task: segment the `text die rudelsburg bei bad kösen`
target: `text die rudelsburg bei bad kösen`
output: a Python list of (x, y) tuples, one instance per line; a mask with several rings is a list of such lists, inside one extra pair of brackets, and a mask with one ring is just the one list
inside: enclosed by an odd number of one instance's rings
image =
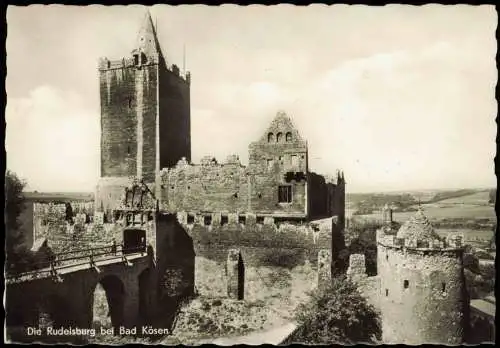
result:
[[(39, 328), (29, 327), (27, 329), (27, 334), (31, 336), (40, 336), (44, 335), (53, 336), (86, 336), (95, 337), (98, 332), (101, 335), (115, 335), (115, 328), (100, 328), (99, 332), (95, 329), (73, 327), (62, 327), (58, 328), (48, 327), (43, 329)], [(163, 328), (155, 328), (151, 326), (146, 326), (127, 328), (120, 326), (117, 331), (117, 334), (122, 335), (135, 335), (139, 334), (148, 335), (169, 335), (169, 329)]]

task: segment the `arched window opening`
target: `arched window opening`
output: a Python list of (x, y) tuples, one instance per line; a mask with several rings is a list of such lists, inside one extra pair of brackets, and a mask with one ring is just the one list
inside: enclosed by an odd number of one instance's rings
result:
[(444, 294), (446, 291), (446, 285), (443, 281), (441, 284), (441, 290)]
[(267, 159), (267, 167), (268, 169), (272, 169), (274, 164), (274, 163), (273, 159)]
[(211, 225), (212, 221), (212, 216), (210, 215), (206, 215), (208, 216), (204, 216), (204, 225), (207, 226)]
[(286, 142), (291, 142), (292, 140), (292, 136), (291, 132), (287, 132), (286, 135)]
[(142, 52), (140, 53), (136, 53), (133, 55), (134, 61), (134, 65), (139, 67), (140, 66), (146, 64), (147, 64), (147, 59), (146, 55)]
[(280, 131), (278, 134), (277, 132), (276, 138), (276, 142), (282, 142), (283, 138), (283, 135)]
[(268, 142), (273, 142), (274, 140), (274, 135), (272, 132), (268, 134)]
[(389, 290), (387, 289), (385, 289), (385, 296), (387, 297), (389, 293)]
[(404, 280), (404, 287), (406, 290), (409, 286), (409, 281), (408, 280)]

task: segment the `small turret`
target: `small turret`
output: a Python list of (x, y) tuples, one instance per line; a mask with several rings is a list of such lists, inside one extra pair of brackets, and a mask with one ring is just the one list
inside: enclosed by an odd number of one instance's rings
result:
[[(386, 227), (377, 230), (377, 273), (380, 280), (380, 304), (382, 327), (382, 340), (387, 344), (399, 343), (411, 345), (424, 344), (443, 344), (454, 345), (463, 344), (468, 302), (465, 297), (465, 286), (462, 261), (463, 247), (462, 236), (454, 234), (445, 241), (441, 239), (420, 207), (416, 214), (400, 227), (396, 235), (386, 232)], [(384, 209), (384, 220), (393, 219), (387, 205)]]
[(386, 203), (383, 209), (383, 217), (384, 225), (391, 226), (393, 222), (393, 209), (387, 204)]

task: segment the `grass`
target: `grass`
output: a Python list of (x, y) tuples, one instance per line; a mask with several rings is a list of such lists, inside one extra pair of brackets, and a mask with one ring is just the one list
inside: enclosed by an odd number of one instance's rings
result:
[(202, 339), (246, 334), (252, 331), (263, 329), (266, 325), (266, 322), (275, 322), (280, 320), (272, 312), (268, 310), (266, 305), (262, 302), (237, 301), (226, 298), (214, 298), (202, 297), (192, 301), (189, 305), (184, 308), (179, 315), (172, 335), (177, 338), (180, 342), (186, 343)]

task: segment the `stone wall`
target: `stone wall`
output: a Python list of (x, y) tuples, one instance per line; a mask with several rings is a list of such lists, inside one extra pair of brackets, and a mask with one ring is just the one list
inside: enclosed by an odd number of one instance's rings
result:
[[(256, 164), (245, 167), (232, 155), (223, 163), (218, 163), (214, 158), (207, 158), (199, 165), (188, 164), (187, 161), (180, 161), (175, 168), (162, 171), (161, 190), (161, 209), (174, 212), (179, 211), (217, 213), (244, 213), (263, 214), (294, 218), (307, 219), (310, 212), (316, 218), (329, 217), (335, 209), (340, 210), (334, 206), (336, 191), (336, 186), (331, 183), (325, 183), (324, 179), (311, 190), (308, 186), (308, 177), (287, 179), (281, 168), (269, 169)], [(279, 203), (279, 186), (291, 186), (291, 203)], [(308, 189), (314, 196), (317, 192), (326, 192), (326, 195), (308, 210)]]
[(184, 78), (179, 75), (179, 69), (175, 66), (170, 69), (160, 68), (159, 73), (160, 78), (159, 91), (159, 111), (160, 115), (159, 122), (159, 162), (160, 168), (171, 168), (184, 156), (189, 162), (191, 158), (190, 106), (190, 78)]
[[(307, 291), (318, 285), (318, 253), (325, 248), (329, 253), (331, 242), (331, 230), (327, 228), (318, 230), (307, 224), (276, 223), (268, 219), (263, 223), (249, 222), (247, 218), (247, 224), (240, 224), (237, 217), (232, 217), (228, 223), (222, 226), (204, 226), (203, 219), (195, 218), (193, 223), (186, 223), (187, 218), (186, 213), (179, 213), (178, 218), (188, 232), (192, 239), (196, 256), (195, 279), (196, 289), (201, 296), (216, 297), (227, 293), (228, 276), (227, 271), (227, 261), (229, 252), (235, 249), (239, 251), (244, 267), (244, 299), (250, 301), (265, 301), (271, 303), (281, 298), (294, 304), (291, 308), (304, 299)], [(328, 264), (323, 271), (330, 275), (330, 268)]]
[(94, 224), (94, 206), (93, 202), (67, 202), (71, 205), (73, 214), (73, 222), (66, 221), (66, 204), (42, 203), (35, 202), (33, 205), (33, 240), (38, 240), (43, 238), (47, 238), (49, 245), (56, 253), (59, 252), (73, 250), (80, 248), (95, 247), (110, 244), (113, 238), (121, 238), (114, 225), (112, 224), (104, 224), (98, 221)]
[[(285, 182), (283, 175), (279, 170), (245, 167), (241, 165), (239, 161), (228, 161), (232, 158), (220, 164), (213, 160), (207, 160), (199, 165), (190, 165), (182, 162), (171, 170), (162, 172), (162, 208), (171, 211), (216, 212), (245, 212), (262, 213), (289, 216), (305, 217), (306, 180)], [(289, 185), (291, 189), (291, 203), (279, 203), (278, 192), (280, 185)]]
[[(257, 255), (261, 250), (246, 248), (242, 251), (242, 260), (244, 264), (244, 279), (243, 298), (246, 302), (253, 303), (257, 302), (264, 303), (269, 310), (278, 311), (279, 315), (293, 321), (293, 309), (300, 303), (304, 302), (308, 297), (307, 293), (317, 287), (318, 274), (316, 265), (307, 261), (303, 264), (290, 268), (271, 266), (267, 266), (255, 261), (259, 259)], [(214, 298), (227, 297), (228, 276), (225, 267), (225, 260), (220, 262), (197, 254), (196, 259), (195, 274), (196, 290), (199, 295), (206, 298)]]

